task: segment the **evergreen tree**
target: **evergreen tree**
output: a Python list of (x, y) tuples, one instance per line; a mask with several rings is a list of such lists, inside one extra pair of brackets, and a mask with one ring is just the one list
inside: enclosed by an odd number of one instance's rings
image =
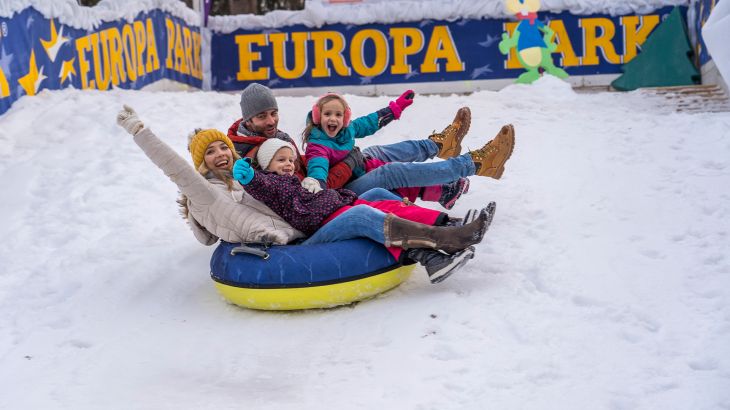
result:
[(692, 60), (693, 52), (688, 39), (686, 26), (679, 8), (675, 7), (664, 22), (659, 25), (650, 35), (642, 46), (641, 52), (634, 58), (622, 66), (623, 74), (611, 83), (614, 88), (621, 91), (628, 91), (643, 87), (675, 86), (695, 84), (699, 83), (700, 75)]

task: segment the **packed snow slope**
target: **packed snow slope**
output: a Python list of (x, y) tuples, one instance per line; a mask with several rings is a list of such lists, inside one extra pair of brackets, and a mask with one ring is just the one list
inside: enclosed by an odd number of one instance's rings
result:
[[(197, 93), (58, 91), (20, 99), (0, 120), (0, 238), (0, 408), (7, 409), (558, 409), (730, 409), (730, 113), (684, 114), (640, 93), (576, 93), (560, 80), (544, 78), (532, 86), (510, 86), (501, 91), (449, 96), (419, 96), (401, 119), (358, 144), (365, 146), (423, 137), (449, 123), (458, 107), (470, 106), (474, 117), (464, 146), (478, 149), (506, 123), (515, 124), (517, 143), (502, 180), (472, 177), (472, 187), (451, 212), (457, 216), (493, 200), (498, 204), (496, 219), (472, 262), (439, 286), (429, 284), (421, 268), (402, 286), (371, 300), (338, 309), (282, 313), (245, 310), (226, 303), (216, 292), (208, 274), (211, 249), (198, 244), (177, 212), (176, 187), (148, 160), (113, 118), (124, 102), (135, 108), (148, 127), (186, 156), (186, 134), (195, 127), (227, 128), (239, 113), (237, 94)], [(298, 136), (314, 97), (279, 98), (282, 129)], [(390, 98), (347, 96), (357, 116), (385, 106)]]

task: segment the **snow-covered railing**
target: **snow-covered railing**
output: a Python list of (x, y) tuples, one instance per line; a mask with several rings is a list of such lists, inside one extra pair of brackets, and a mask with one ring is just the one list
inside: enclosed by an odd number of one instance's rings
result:
[[(210, 16), (208, 27), (217, 32), (230, 33), (241, 28), (252, 30), (267, 30), (299, 25), (314, 29), (336, 24), (353, 25), (409, 23), (430, 20), (442, 20), (446, 21), (490, 19), (503, 20), (511, 17), (505, 9), (505, 0), (363, 0), (359, 3), (343, 4), (332, 4), (327, 0), (307, 0), (303, 11), (288, 11), (280, 10), (260, 15)], [(651, 14), (658, 9), (669, 6), (687, 6), (691, 0), (541, 0), (541, 11), (554, 13), (567, 12), (571, 14), (584, 16), (602, 14), (614, 16)]]

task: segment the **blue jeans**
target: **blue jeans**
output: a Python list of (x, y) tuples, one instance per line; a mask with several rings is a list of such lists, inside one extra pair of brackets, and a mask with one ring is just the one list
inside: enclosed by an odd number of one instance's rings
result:
[(438, 152), (438, 146), (432, 141), (428, 139), (423, 140), (407, 141), (386, 145), (369, 147), (362, 150), (363, 154), (370, 157), (379, 159), (385, 162), (421, 162), (435, 157)]
[[(442, 161), (426, 163), (414, 162), (392, 162), (375, 169), (347, 184), (345, 188), (361, 194), (373, 188), (379, 187), (391, 190), (406, 187), (422, 187), (434, 185), (447, 184), (463, 177), (474, 175), (476, 169), (473, 161), (469, 153)], [(437, 146), (429, 140), (423, 140), (431, 143), (435, 147)], [(406, 141), (416, 143), (421, 141)], [(388, 147), (380, 147), (381, 150)]]
[(333, 242), (356, 238), (368, 238), (379, 243), (384, 244), (385, 240), (384, 235), (384, 225), (386, 214), (379, 210), (366, 205), (357, 205), (352, 208), (342, 213), (318, 230), (301, 244), (313, 244)]
[(370, 201), (391, 200), (397, 200), (399, 201), (403, 199), (396, 194), (383, 188), (374, 188), (369, 190), (362, 194), (358, 195), (359, 199)]

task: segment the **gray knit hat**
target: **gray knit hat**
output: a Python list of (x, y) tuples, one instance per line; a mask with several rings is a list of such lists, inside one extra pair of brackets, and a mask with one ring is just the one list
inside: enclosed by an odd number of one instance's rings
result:
[(256, 83), (251, 83), (242, 91), (240, 103), (243, 121), (247, 121), (256, 115), (262, 112), (273, 109), (279, 109), (275, 98), (271, 90), (266, 86)]

